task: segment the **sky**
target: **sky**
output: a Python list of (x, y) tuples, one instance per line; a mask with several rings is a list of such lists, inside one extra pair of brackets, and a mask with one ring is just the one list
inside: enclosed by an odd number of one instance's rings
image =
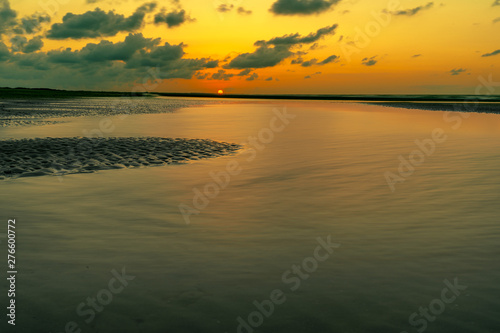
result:
[(446, 0), (442, 1), (414, 0), (173, 0), (166, 1), (115, 0), (0, 0), (0, 87), (16, 87), (151, 92), (194, 92), (215, 93), (221, 88), (225, 93), (256, 94), (474, 94), (481, 80), (500, 82), (500, 0)]

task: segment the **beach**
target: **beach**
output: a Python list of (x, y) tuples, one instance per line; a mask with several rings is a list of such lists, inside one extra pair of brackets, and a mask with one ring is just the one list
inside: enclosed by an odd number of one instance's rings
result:
[[(498, 261), (500, 166), (500, 119), (499, 114), (450, 112), (360, 103), (323, 101), (239, 100), (210, 102), (203, 98), (143, 98), (130, 113), (130, 105), (109, 97), (32, 102), (9, 101), (1, 116), (15, 122), (20, 119), (43, 123), (0, 127), (2, 172), (7, 162), (23, 170), (0, 180), (0, 210), (4, 220), (16, 218), (18, 270), (16, 300), (17, 331), (64, 332), (68, 326), (88, 332), (413, 332), (426, 325), (425, 333), (490, 332), (497, 330), (500, 268)], [(434, 308), (441, 301), (445, 307), (427, 320), (418, 308)], [(398, 177), (392, 192), (387, 172)], [(96, 149), (79, 149), (85, 141)], [(30, 177), (18, 177), (26, 172), (40, 172)], [(122, 105), (119, 113), (111, 105)]]

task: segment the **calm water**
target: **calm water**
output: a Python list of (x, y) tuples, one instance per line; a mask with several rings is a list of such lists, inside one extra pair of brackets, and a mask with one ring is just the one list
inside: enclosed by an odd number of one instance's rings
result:
[[(74, 322), (82, 332), (238, 332), (238, 317), (246, 322), (239, 332), (417, 332), (498, 332), (500, 325), (500, 218), (500, 115), (472, 114), (458, 125), (457, 120), (444, 119), (445, 113), (401, 109), (351, 103), (243, 101), (231, 104), (187, 107), (168, 114), (152, 114), (109, 117), (115, 127), (107, 136), (149, 136), (203, 138), (247, 144), (245, 150), (236, 155), (175, 166), (121, 170), (57, 177), (26, 178), (1, 182), (0, 209), (2, 220), (17, 218), (18, 267), (16, 332), (64, 332), (68, 322)], [(0, 129), (0, 138), (83, 136), (82, 131), (96, 129), (104, 116), (65, 118), (66, 124)], [(383, 175), (388, 172), (398, 175), (399, 155), (407, 159), (417, 147), (415, 140), (430, 139), (435, 128), (441, 128), (448, 139), (435, 145), (435, 150), (392, 192)], [(195, 193), (215, 184), (210, 174), (218, 174), (237, 161), (241, 171), (222, 189), (186, 224), (178, 204), (192, 206)], [(113, 269), (120, 272), (124, 266), (127, 274), (135, 276), (122, 291), (112, 294), (108, 291)], [(340, 244), (324, 261), (313, 260), (319, 237), (325, 240), (330, 235), (331, 241)], [(295, 116), (283, 130), (269, 134), (275, 108)], [(260, 134), (267, 142), (255, 154), (247, 140)], [(270, 315), (268, 306), (271, 293), (278, 288), (284, 293)], [(444, 293), (448, 303), (442, 302), (442, 291), (456, 279), (466, 290)], [(87, 298), (98, 296), (106, 305), (86, 306)], [(269, 316), (258, 314), (254, 301), (262, 303)], [(418, 309), (432, 306), (427, 318)], [(292, 265), (304, 266), (298, 273), (290, 272)], [(6, 295), (7, 283), (3, 279), (1, 294)], [(0, 247), (6, 251), (5, 238)], [(322, 259), (328, 253), (321, 248)]]

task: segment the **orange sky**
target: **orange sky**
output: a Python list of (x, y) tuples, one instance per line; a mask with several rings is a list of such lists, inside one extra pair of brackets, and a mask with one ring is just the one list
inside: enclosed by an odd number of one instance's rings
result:
[[(442, 2), (411, 0), (317, 0), (322, 8), (316, 8), (311, 0), (217, 0), (213, 1), (187, 0), (170, 1), (22, 0), (11, 2), (0, 0), (0, 31), (3, 40), (0, 44), (0, 86), (16, 86), (103, 90), (144, 89), (150, 91), (177, 92), (215, 92), (219, 89), (234, 93), (265, 93), (350, 94), (396, 93), (441, 94), (452, 93), (473, 94), (480, 77), (500, 77), (498, 66), (500, 43), (497, 36), (500, 31), (500, 6), (493, 0), (449, 0)], [(36, 25), (36, 31), (23, 30), (22, 20), (36, 13), (50, 19)], [(273, 43), (273, 37), (293, 37), (285, 44)], [(126, 41), (127, 35), (141, 33), (140, 37)], [(69, 12), (72, 17), (63, 23), (63, 19)], [(159, 81), (151, 82), (151, 72)], [(138, 8), (147, 3), (147, 10)], [(321, 31), (334, 26), (328, 33)], [(98, 16), (96, 7), (102, 10)]]

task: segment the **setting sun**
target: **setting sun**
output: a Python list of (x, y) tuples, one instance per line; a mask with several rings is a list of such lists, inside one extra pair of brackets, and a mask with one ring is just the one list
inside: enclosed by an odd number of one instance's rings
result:
[(223, 95), (224, 94), (223, 90), (218, 90), (218, 95)]

